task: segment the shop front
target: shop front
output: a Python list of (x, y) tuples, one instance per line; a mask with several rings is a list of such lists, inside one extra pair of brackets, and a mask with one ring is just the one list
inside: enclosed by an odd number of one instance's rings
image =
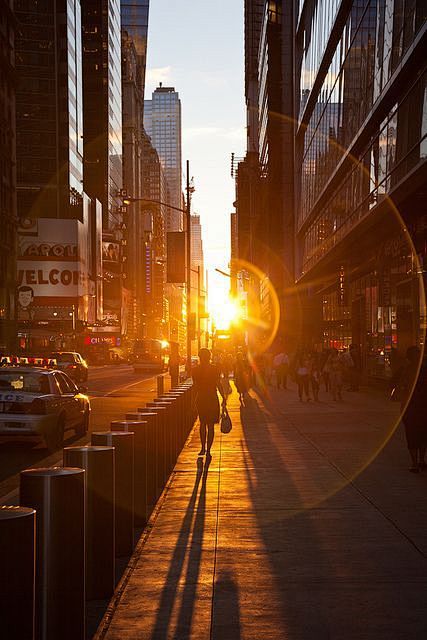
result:
[[(413, 345), (423, 346), (425, 331), (425, 304), (423, 276), (425, 271), (426, 257), (425, 247), (415, 246), (409, 241), (407, 231), (402, 228), (399, 233), (379, 243), (374, 256), (364, 262), (359, 254), (359, 264), (341, 265), (336, 274), (335, 284), (322, 294), (323, 330), (323, 347), (345, 350), (353, 343), (360, 347), (365, 374), (370, 377), (391, 378), (403, 362), (407, 348)], [(365, 272), (361, 274), (361, 266), (366, 265)]]

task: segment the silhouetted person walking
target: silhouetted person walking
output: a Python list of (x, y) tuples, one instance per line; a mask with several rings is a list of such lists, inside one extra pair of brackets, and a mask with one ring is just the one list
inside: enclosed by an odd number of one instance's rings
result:
[(402, 408), (404, 412), (402, 419), (405, 427), (406, 440), (412, 463), (410, 470), (414, 474), (427, 468), (425, 458), (427, 446), (427, 362), (425, 358), (418, 373), (419, 361), (421, 356), (420, 349), (415, 346), (407, 348), (406, 359), (406, 365), (403, 367), (399, 382), (399, 386), (401, 394)]
[(222, 397), (224, 407), (226, 402), (220, 379), (220, 369), (215, 365), (211, 364), (211, 353), (208, 349), (202, 348), (199, 353), (199, 358), (200, 364), (193, 369), (192, 376), (195, 392), (195, 398), (200, 424), (200, 431), (201, 449), (198, 455), (206, 455), (208, 460), (211, 456), (210, 451), (214, 438), (214, 427), (215, 423), (219, 423), (220, 417), (220, 406), (218, 396), (218, 390)]

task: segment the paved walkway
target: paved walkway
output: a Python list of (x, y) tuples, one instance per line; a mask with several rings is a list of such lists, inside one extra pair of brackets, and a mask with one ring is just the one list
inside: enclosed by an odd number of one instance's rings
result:
[(397, 406), (381, 398), (381, 394), (346, 394), (343, 402), (299, 403), (294, 389), (280, 392), (271, 389), (268, 399), (254, 392), (246, 407), (240, 410), (235, 392), (229, 402), (233, 431), (226, 436), (217, 435), (209, 468), (197, 455), (199, 444), (196, 431), (183, 451), (147, 537), (139, 545), (120, 592), (97, 636), (109, 640), (181, 639), (250, 640), (416, 640), (427, 637), (427, 474), (410, 475), (408, 460), (400, 427), (376, 458), (376, 454), (393, 431)]

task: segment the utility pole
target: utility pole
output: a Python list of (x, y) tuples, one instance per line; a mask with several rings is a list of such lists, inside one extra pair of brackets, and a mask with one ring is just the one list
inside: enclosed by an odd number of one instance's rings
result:
[(186, 270), (187, 292), (187, 370), (187, 375), (190, 375), (191, 369), (191, 335), (190, 331), (191, 323), (191, 246), (191, 221), (190, 188), (189, 162), (187, 159), (186, 164), (186, 244), (186, 249), (187, 259)]

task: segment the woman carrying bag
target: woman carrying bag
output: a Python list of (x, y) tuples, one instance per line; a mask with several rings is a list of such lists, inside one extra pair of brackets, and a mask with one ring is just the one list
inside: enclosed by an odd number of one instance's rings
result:
[(194, 368), (192, 372), (192, 376), (195, 392), (195, 400), (200, 423), (200, 431), (201, 449), (199, 453), (200, 456), (205, 455), (207, 459), (211, 459), (211, 455), (210, 451), (214, 438), (214, 424), (220, 422), (220, 406), (217, 392), (219, 392), (222, 398), (222, 403), (223, 413), (226, 412), (226, 400), (220, 378), (220, 369), (211, 363), (211, 353), (208, 349), (204, 348), (199, 351), (199, 365)]

